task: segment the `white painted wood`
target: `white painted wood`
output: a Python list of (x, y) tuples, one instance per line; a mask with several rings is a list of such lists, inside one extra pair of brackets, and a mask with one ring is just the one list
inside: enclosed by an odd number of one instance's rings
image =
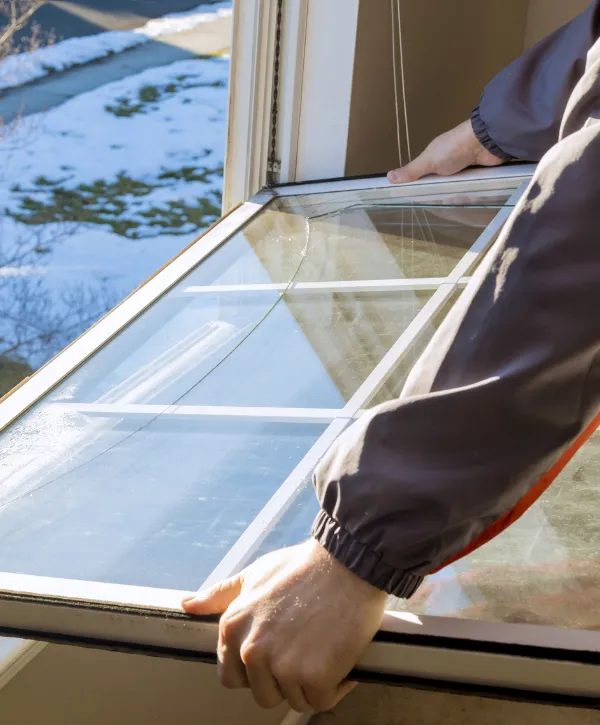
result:
[(400, 198), (439, 191), (438, 184), (449, 184), (448, 193), (458, 193), (464, 191), (480, 191), (488, 188), (509, 189), (518, 187), (524, 178), (531, 179), (537, 166), (528, 164), (489, 168), (471, 169), (459, 173), (451, 177), (428, 176), (413, 183), (393, 186), (385, 177), (350, 179), (323, 182), (312, 181), (274, 188), (277, 196), (282, 197), (313, 194), (330, 193), (338, 191), (352, 191), (372, 189), (395, 189), (395, 197)]
[(295, 181), (343, 176), (345, 171), (358, 19), (359, 0), (309, 0), (308, 9), (302, 92), (302, 103), (300, 112)]
[[(4, 607), (10, 602), (27, 602), (40, 611), (67, 603), (102, 608), (113, 614), (128, 611), (142, 620), (146, 614), (159, 613), (168, 618), (170, 614), (181, 615), (181, 600), (194, 592), (65, 579), (52, 578), (10, 573), (0, 573), (0, 627), (14, 626), (3, 621)], [(385, 616), (380, 631), (396, 635), (419, 635), (450, 640), (466, 640), (474, 644), (494, 643), (536, 648), (548, 648), (586, 653), (592, 652), (600, 654), (600, 631), (574, 630), (548, 626), (479, 621), (437, 616), (420, 616), (405, 612), (389, 611)], [(43, 597), (43, 601), (34, 598)]]
[(476, 651), (446, 649), (442, 646), (430, 648), (425, 646), (378, 642), (369, 648), (359, 664), (360, 671), (423, 679), (429, 681), (512, 689), (525, 693), (550, 693), (573, 696), (597, 698), (600, 693), (600, 666), (525, 656), (519, 656), (519, 647), (514, 647), (514, 656)]
[(277, 0), (234, 0), (229, 100), (228, 134), (226, 146), (223, 197), (223, 207), (225, 211), (248, 199), (265, 185), (269, 144), (272, 95), (273, 67), (277, 10)]
[(30, 597), (35, 596), (67, 600), (72, 603), (78, 602), (100, 604), (109, 603), (112, 608), (132, 607), (139, 609), (156, 609), (179, 612), (182, 598), (191, 592), (115, 584), (10, 573), (1, 572), (0, 577), (0, 599), (3, 594), (18, 594)]
[(214, 250), (230, 237), (240, 226), (254, 217), (263, 207), (250, 202), (235, 210), (146, 283), (35, 374), (0, 405), (0, 432), (4, 429), (102, 347)]
[(279, 100), (277, 138), (277, 152), (280, 163), (279, 182), (284, 183), (296, 181), (296, 174), (301, 106), (304, 95), (303, 90), (309, 0), (285, 0), (284, 5), (282, 51), (280, 71)]
[[(553, 628), (436, 618), (421, 618), (405, 615), (391, 624), (387, 616), (384, 627), (395, 632), (395, 639), (373, 642), (358, 664), (358, 672), (407, 676), (429, 680), (513, 688), (523, 691), (597, 697), (600, 693), (600, 666), (584, 662), (588, 652), (600, 653), (600, 632), (562, 630)], [(215, 657), (219, 625), (213, 620), (183, 616), (178, 604), (185, 592), (167, 592), (63, 580), (48, 580), (4, 574), (0, 579), (0, 623), (4, 629), (36, 633), (37, 638), (70, 637), (74, 643), (82, 640), (100, 647), (124, 646), (134, 650), (171, 652), (173, 656)], [(435, 644), (426, 641), (421, 645), (403, 641), (402, 634), (436, 634)], [(510, 645), (509, 653), (489, 653), (485, 647), (490, 642)], [(549, 647), (569, 652), (566, 660), (547, 652)]]

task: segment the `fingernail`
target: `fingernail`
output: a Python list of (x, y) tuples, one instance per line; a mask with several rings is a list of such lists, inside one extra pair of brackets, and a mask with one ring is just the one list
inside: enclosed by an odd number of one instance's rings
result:
[(196, 599), (196, 595), (192, 595), (187, 597), (182, 600), (182, 604), (186, 604), (191, 602), (195, 600)]
[(388, 180), (392, 183), (396, 183), (398, 176), (396, 173), (392, 172), (389, 172), (387, 176)]

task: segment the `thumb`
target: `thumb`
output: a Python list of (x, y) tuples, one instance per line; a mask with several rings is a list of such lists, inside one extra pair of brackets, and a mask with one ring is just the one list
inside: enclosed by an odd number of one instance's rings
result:
[(196, 594), (183, 600), (182, 605), (185, 612), (192, 615), (214, 615), (224, 613), (232, 602), (238, 597), (241, 591), (241, 578), (239, 574), (235, 576), (223, 581), (204, 591), (200, 591)]
[(398, 184), (414, 182), (431, 173), (432, 169), (426, 154), (423, 154), (404, 167), (388, 172), (387, 179), (394, 184)]

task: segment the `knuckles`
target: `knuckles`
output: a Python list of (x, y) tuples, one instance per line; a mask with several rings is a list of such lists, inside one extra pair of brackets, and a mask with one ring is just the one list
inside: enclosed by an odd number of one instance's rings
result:
[(231, 645), (236, 640), (237, 640), (244, 627), (244, 622), (242, 618), (233, 614), (226, 613), (220, 618), (219, 627), (221, 640), (226, 643)]
[[(246, 670), (268, 669), (282, 690), (302, 689), (312, 710), (318, 712), (324, 712), (332, 709), (337, 703), (336, 695), (338, 683), (335, 679), (336, 666), (331, 657), (323, 657), (323, 653), (308, 653), (301, 648), (289, 647), (285, 652), (281, 652), (281, 642), (270, 632), (255, 622), (253, 628), (249, 617), (242, 612), (228, 612), (220, 619), (220, 653), (222, 659), (231, 661), (232, 651), (236, 650), (243, 666)], [(224, 686), (230, 690), (248, 686), (247, 680), (242, 682), (239, 676), (228, 666), (220, 667), (220, 678)], [(265, 699), (261, 696), (257, 700), (259, 705), (264, 708), (273, 708), (281, 702), (271, 698)]]
[(267, 643), (259, 640), (251, 640), (244, 643), (240, 650), (240, 657), (245, 666), (250, 668), (261, 667), (267, 663), (269, 655)]

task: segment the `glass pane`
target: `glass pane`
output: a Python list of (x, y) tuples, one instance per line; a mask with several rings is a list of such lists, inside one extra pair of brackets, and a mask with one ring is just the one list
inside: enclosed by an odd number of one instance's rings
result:
[(406, 199), (394, 188), (342, 194), (338, 192), (276, 199), (265, 213), (249, 225), (225, 248), (216, 253), (192, 283), (197, 285), (226, 284), (309, 282), (446, 277), (484, 231), (513, 192), (500, 191), (459, 194), (440, 193)]
[(527, 514), (499, 537), (465, 559), (429, 578), (410, 603), (395, 602), (395, 607), (416, 613), (482, 620), (559, 626), (577, 629), (600, 630), (600, 491), (598, 484), (600, 473), (600, 433), (596, 433), (574, 458), (551, 488)]
[(257, 421), (232, 422), (195, 418), (182, 420), (165, 416), (118, 420), (89, 417), (47, 404), (29, 415), (3, 439), (0, 509), (0, 571), (176, 589), (194, 589), (204, 580), (322, 433), (325, 426), (304, 424), (274, 424)]
[(181, 404), (210, 405), (309, 407), (333, 408), (342, 407), (353, 395), (432, 296), (433, 292), (409, 292), (395, 293), (288, 293), (256, 330), (215, 370), (181, 399)]
[(301, 492), (285, 514), (272, 530), (251, 558), (249, 564), (264, 555), (280, 548), (293, 546), (302, 542), (310, 537), (312, 524), (319, 511), (319, 505), (310, 479), (308, 479)]
[(385, 379), (377, 393), (364, 407), (372, 408), (395, 399), (399, 398), (411, 371), (430, 343), (438, 329), (461, 295), (463, 290), (457, 290), (449, 296), (446, 302), (431, 318), (409, 348), (402, 356), (390, 375)]
[(432, 296), (433, 291), (385, 293), (280, 293), (267, 291), (205, 294), (170, 301), (156, 306), (126, 334), (109, 345), (51, 396), (52, 401), (61, 403), (140, 404), (169, 404), (237, 406), (340, 408), (347, 402)]
[[(0, 571), (181, 589), (195, 588), (208, 575), (324, 431), (325, 425), (200, 416), (188, 406), (340, 408), (350, 399), (430, 299), (436, 290), (383, 289), (372, 281), (449, 273), (511, 193), (498, 191), (456, 196), (445, 192), (406, 200), (396, 188), (345, 194), (335, 193), (276, 200), (50, 393), (23, 418), (0, 435)], [(273, 533), (264, 547), (300, 540), (308, 534), (317, 503), (309, 487)], [(372, 402), (398, 397), (410, 369), (446, 313), (434, 317)], [(296, 282), (333, 282), (353, 282), (351, 290), (344, 286), (296, 288)]]

